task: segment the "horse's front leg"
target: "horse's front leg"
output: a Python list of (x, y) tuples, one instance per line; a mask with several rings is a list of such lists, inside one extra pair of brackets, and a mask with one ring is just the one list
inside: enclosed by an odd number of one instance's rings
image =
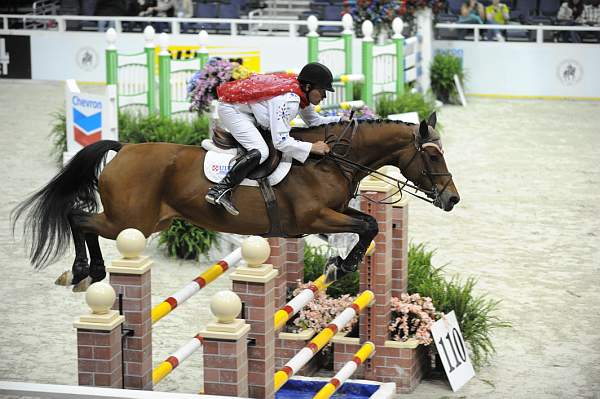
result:
[(357, 270), (358, 266), (362, 260), (371, 242), (378, 233), (378, 224), (374, 217), (351, 208), (342, 213), (326, 208), (321, 211), (318, 218), (312, 225), (314, 231), (320, 233), (357, 233), (359, 236), (359, 241), (353, 248), (345, 260), (338, 256), (330, 261), (325, 271), (327, 283), (333, 282), (348, 273)]

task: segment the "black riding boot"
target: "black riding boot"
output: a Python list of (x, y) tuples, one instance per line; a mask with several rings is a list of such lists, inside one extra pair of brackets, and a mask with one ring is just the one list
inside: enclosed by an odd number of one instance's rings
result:
[(210, 188), (205, 198), (208, 203), (222, 206), (232, 215), (237, 216), (239, 212), (231, 201), (231, 193), (232, 189), (242, 182), (247, 175), (255, 168), (259, 165), (261, 155), (259, 150), (254, 149), (249, 151), (243, 156), (238, 159), (221, 182)]

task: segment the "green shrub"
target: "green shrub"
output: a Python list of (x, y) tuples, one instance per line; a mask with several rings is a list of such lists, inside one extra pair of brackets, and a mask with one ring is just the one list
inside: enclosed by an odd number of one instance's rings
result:
[(495, 315), (501, 301), (491, 299), (485, 294), (477, 294), (473, 291), (477, 281), (472, 277), (462, 280), (456, 276), (449, 281), (445, 280), (442, 274), (442, 267), (438, 268), (434, 267), (431, 262), (433, 251), (428, 251), (423, 244), (415, 245), (411, 244), (409, 250), (408, 289), (409, 294), (418, 293), (422, 296), (431, 297), (437, 312), (449, 313), (454, 310), (464, 338), (470, 349), (470, 357), (474, 366), (478, 369), (487, 362), (495, 352), (491, 337), (492, 329), (510, 327), (509, 323), (501, 320)]
[(434, 58), (430, 68), (431, 80), (431, 86), (432, 90), (438, 99), (445, 103), (458, 103), (458, 93), (454, 81), (454, 75), (457, 75), (461, 83), (464, 82), (465, 76), (461, 59), (451, 54), (437, 53)]
[(49, 136), (52, 142), (52, 146), (51, 153), (52, 158), (56, 160), (59, 165), (62, 165), (62, 161), (63, 153), (67, 151), (66, 130), (66, 113), (64, 109), (56, 111), (51, 114), (52, 120), (51, 126), (51, 130)]
[(205, 117), (198, 117), (191, 122), (166, 118), (163, 118), (157, 115), (147, 116), (124, 112), (119, 114), (119, 141), (127, 143), (160, 142), (165, 142), (192, 145), (200, 145), (202, 140), (208, 138), (208, 119)]
[(169, 228), (160, 233), (159, 246), (165, 246), (169, 255), (173, 257), (177, 257), (183, 259), (193, 260), (198, 260), (201, 255), (206, 255), (213, 244), (217, 243), (217, 233), (197, 227), (181, 219), (175, 219)]
[(391, 96), (384, 96), (377, 101), (376, 108), (377, 112), (381, 117), (386, 118), (389, 114), (394, 114), (410, 112), (417, 112), (420, 120), (426, 120), (436, 109), (435, 100), (428, 95), (424, 95), (418, 92), (411, 92), (407, 91), (404, 95), (394, 100)]
[[(305, 244), (304, 249), (304, 283), (314, 281), (323, 274), (327, 261), (332, 254), (331, 249), (324, 247), (313, 247)], [(349, 294), (353, 296), (357, 295), (359, 288), (359, 272), (357, 271), (346, 275), (328, 287), (326, 292), (330, 297), (337, 298), (345, 294)]]

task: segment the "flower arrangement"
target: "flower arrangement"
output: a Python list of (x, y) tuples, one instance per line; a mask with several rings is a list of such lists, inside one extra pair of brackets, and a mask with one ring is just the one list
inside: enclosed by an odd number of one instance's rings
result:
[(411, 27), (409, 31), (413, 32), (414, 28), (414, 16), (416, 11), (425, 8), (431, 8), (435, 15), (444, 8), (444, 0), (357, 0), (355, 4), (349, 8), (355, 22), (355, 28), (356, 32), (361, 32), (362, 23), (366, 20), (370, 20), (374, 25), (375, 35), (382, 31), (392, 34), (392, 21), (397, 17), (401, 17), (405, 23)]
[(432, 342), (431, 329), (437, 317), (431, 298), (425, 297), (421, 297), (418, 293), (410, 295), (402, 293), (400, 298), (393, 297), (391, 302), (392, 312), (392, 320), (389, 325), (392, 340), (401, 341), (405, 341), (410, 338), (414, 338), (421, 344), (428, 345)]
[(188, 83), (187, 91), (191, 102), (190, 111), (203, 112), (207, 112), (212, 101), (217, 99), (216, 89), (221, 84), (233, 80), (243, 79), (251, 75), (252, 72), (238, 62), (234, 62), (216, 57), (209, 59), (206, 65), (199, 71), (194, 74)]
[[(332, 298), (322, 292), (318, 292), (310, 303), (299, 312), (297, 317), (293, 321), (294, 328), (292, 327), (293, 332), (296, 332), (311, 328), (318, 332), (322, 330), (340, 313), (352, 304), (355, 298), (348, 295), (343, 295), (338, 298)], [(301, 284), (294, 290), (292, 295), (296, 296), (304, 289), (308, 288), (309, 283)], [(358, 316), (356, 316), (349, 324), (340, 331), (349, 332), (354, 324), (358, 322)]]

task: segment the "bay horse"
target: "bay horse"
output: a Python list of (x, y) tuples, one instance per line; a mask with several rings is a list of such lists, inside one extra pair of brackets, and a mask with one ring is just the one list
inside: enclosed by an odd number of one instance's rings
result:
[[(64, 168), (45, 186), (17, 206), (11, 214), (13, 229), (19, 218), (25, 215), (24, 232), (30, 239), (30, 259), (36, 270), (43, 268), (64, 254), (72, 238), (75, 249), (75, 258), (71, 272), (63, 277), (65, 285), (74, 284), (74, 291), (84, 291), (89, 284), (104, 279), (106, 274), (98, 237), (113, 239), (125, 228), (137, 228), (147, 237), (168, 227), (174, 218), (182, 218), (200, 227), (214, 231), (247, 235), (266, 235), (270, 228), (269, 216), (259, 188), (242, 186), (234, 190), (233, 199), (241, 211), (238, 216), (232, 216), (223, 209), (207, 203), (204, 198), (211, 184), (202, 173), (206, 151), (201, 147), (164, 143), (125, 144), (114, 141), (99, 141), (80, 150)], [(324, 157), (310, 157), (304, 165), (294, 164), (286, 178), (274, 188), (282, 225), (287, 236), (349, 232), (359, 234), (359, 241), (344, 260), (338, 257), (331, 261), (344, 273), (356, 269), (378, 229), (376, 218), (347, 206), (361, 180), (371, 172), (385, 165), (397, 166), (405, 177), (430, 198), (434, 205), (446, 211), (451, 211), (460, 198), (445, 162), (439, 134), (435, 131), (436, 117), (434, 112), (428, 120), (416, 125), (390, 121), (353, 121), (354, 129), (348, 138), (348, 122), (337, 123), (306, 129), (294, 129), (291, 136), (309, 142), (324, 140), (332, 145), (332, 153)], [(111, 150), (118, 152), (99, 174), (106, 154)], [(99, 212), (95, 193), (99, 193), (103, 211)], [(339, 146), (345, 147), (344, 154), (339, 155)]]

